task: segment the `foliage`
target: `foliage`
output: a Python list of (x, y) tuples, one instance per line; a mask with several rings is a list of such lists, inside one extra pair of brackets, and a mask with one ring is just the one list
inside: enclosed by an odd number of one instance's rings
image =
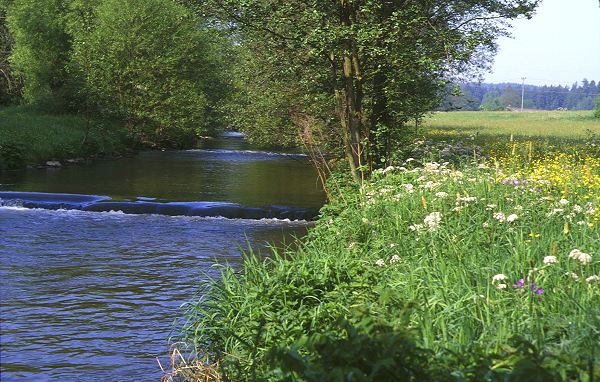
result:
[(600, 97), (599, 95), (596, 99), (596, 108), (594, 114), (594, 115), (596, 118), (600, 118)]
[(6, 22), (6, 14), (8, 3), (6, 0), (1, 0), (0, 3), (0, 105), (13, 103), (19, 98), (22, 84), (19, 77), (16, 78), (10, 67), (9, 58), (14, 42)]
[[(539, 1), (493, 1), (483, 2), (459, 0), (447, 2), (398, 1), (382, 2), (356, 1), (326, 2), (278, 2), (255, 0), (242, 2), (231, 0), (198, 1), (201, 11), (212, 13), (225, 25), (233, 27), (240, 42), (249, 50), (260, 65), (251, 65), (246, 80), (285, 84), (294, 91), (286, 108), (278, 102), (271, 102), (269, 106), (305, 116), (302, 120), (320, 121), (318, 125), (336, 129), (335, 134), (342, 141), (346, 159), (355, 178), (359, 178), (368, 168), (385, 165), (387, 155), (396, 144), (404, 123), (409, 119), (421, 116), (432, 107), (448, 76), (475, 67), (486, 67), (486, 53), (495, 50), (494, 38), (505, 33), (501, 19), (509, 19), (524, 15), (529, 17)], [(277, 95), (282, 86), (268, 85), (268, 89), (275, 88)], [(271, 121), (278, 123), (276, 114)]]
[[(122, 1), (104, 0), (95, 10), (95, 20), (90, 32), (76, 36), (73, 45), (73, 56), (90, 93), (101, 103), (103, 110), (126, 120), (133, 136), (139, 136), (143, 141), (165, 145), (177, 145), (193, 134), (205, 134), (218, 127), (214, 117), (209, 115), (216, 110), (216, 103), (227, 86), (218, 70), (222, 69), (217, 59), (218, 52), (209, 41), (216, 40), (223, 42), (216, 33), (200, 30), (193, 15), (182, 6), (170, 1), (156, 0), (147, 1), (135, 0)], [(221, 93), (215, 94), (220, 87)]]
[[(3, 0), (0, 21), (6, 8), (8, 31), (1, 24), (2, 50), (10, 50), (10, 69), (3, 59), (0, 69), (23, 79), (25, 101), (47, 111), (76, 113), (120, 118), (128, 128), (131, 137), (148, 145), (177, 146), (193, 144), (198, 135), (211, 134), (226, 126), (227, 101), (232, 93), (230, 63), (233, 53), (232, 44), (216, 29), (210, 28), (180, 2), (169, 0), (129, 0), (125, 1), (105, 0)], [(4, 82), (13, 77), (2, 75)], [(14, 44), (9, 40), (14, 36)]]
[[(596, 154), (579, 150), (559, 155), (553, 151), (539, 157), (529, 144), (506, 141), (505, 145), (492, 144), (494, 157), (474, 156), (480, 149), (465, 150), (462, 144), (421, 140), (414, 142), (414, 152), (429, 153), (430, 157), (410, 157), (392, 167), (376, 171), (369, 183), (341, 187), (342, 194), (322, 210), (320, 220), (299, 249), (265, 259), (249, 256), (240, 273), (225, 267), (221, 279), (205, 285), (200, 298), (188, 306), (185, 338), (203, 355), (219, 363), (223, 377), (236, 380), (361, 380), (387, 372), (390, 364), (410, 365), (391, 372), (420, 371), (431, 380), (474, 381), (525, 381), (537, 376), (543, 380), (591, 380), (598, 357), (600, 242), (600, 163)], [(450, 163), (440, 161), (443, 152), (466, 153)], [(390, 348), (404, 349), (395, 354)]]
[(93, 155), (111, 155), (124, 151), (126, 139), (118, 123), (105, 120), (87, 120), (80, 116), (64, 114), (60, 115), (50, 114), (30, 107), (17, 106), (0, 109), (0, 119), (2, 123), (0, 130), (0, 170), (21, 168), (26, 165), (36, 165), (51, 159), (58, 160), (87, 157)]
[(245, 137), (255, 145), (271, 147), (282, 147), (287, 148), (300, 146), (299, 139), (300, 135), (293, 121), (294, 107), (300, 101), (300, 97), (295, 90), (282, 80), (275, 80), (271, 78), (265, 78), (264, 63), (268, 58), (260, 55), (260, 51), (252, 51), (244, 46), (238, 46), (237, 51), (237, 58), (234, 70), (236, 82), (236, 90), (234, 102), (237, 108), (232, 114), (232, 124), (236, 129), (245, 133)]
[[(283, 347), (275, 348), (269, 356), (275, 369), (274, 373), (278, 380), (285, 381), (303, 380), (308, 381), (381, 381), (432, 380), (430, 360), (433, 355), (419, 348), (406, 330), (394, 328), (388, 324), (374, 319), (367, 313), (358, 313), (364, 317), (353, 325), (343, 320), (337, 324), (337, 332), (316, 333), (303, 337), (294, 343), (291, 348)], [(302, 355), (302, 349), (306, 355)]]
[(24, 82), (23, 95), (26, 101), (47, 107), (49, 109), (64, 109), (66, 101), (69, 97), (70, 78), (66, 70), (68, 60), (69, 38), (64, 28), (64, 3), (59, 0), (17, 0), (9, 4), (6, 19), (10, 32), (14, 39), (10, 61), (11, 67), (18, 77), (22, 77)]

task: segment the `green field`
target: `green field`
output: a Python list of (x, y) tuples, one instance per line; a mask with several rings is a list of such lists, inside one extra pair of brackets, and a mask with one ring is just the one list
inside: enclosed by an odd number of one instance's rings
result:
[(573, 139), (584, 138), (592, 133), (600, 135), (600, 119), (594, 118), (592, 111), (551, 111), (519, 112), (504, 111), (500, 112), (462, 111), (460, 112), (438, 112), (426, 119), (423, 125), (427, 133), (452, 136), (461, 135), (502, 135), (520, 137), (551, 137)]

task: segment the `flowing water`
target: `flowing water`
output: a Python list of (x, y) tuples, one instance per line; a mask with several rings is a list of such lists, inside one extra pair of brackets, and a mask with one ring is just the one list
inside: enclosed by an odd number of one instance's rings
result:
[(181, 305), (192, 298), (202, 280), (219, 274), (218, 263), (240, 267), (242, 249), (250, 247), (268, 254), (268, 244), (279, 246), (292, 244), (295, 237), (303, 235), (310, 223), (305, 220), (313, 216), (324, 200), (316, 175), (303, 155), (253, 151), (241, 139), (220, 139), (196, 150), (156, 152), (144, 152), (133, 158), (100, 161), (58, 169), (38, 169), (0, 174), (0, 255), (1, 381), (158, 381), (161, 375), (156, 356), (164, 365), (176, 318), (181, 316)]

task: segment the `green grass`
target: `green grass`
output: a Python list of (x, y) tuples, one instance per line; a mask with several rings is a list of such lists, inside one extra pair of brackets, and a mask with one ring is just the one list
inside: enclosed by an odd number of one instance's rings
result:
[(594, 134), (600, 134), (600, 119), (593, 117), (593, 111), (551, 111), (519, 112), (488, 112), (474, 111), (472, 112), (437, 112), (425, 120), (424, 125), (426, 131), (436, 134), (452, 136), (461, 135), (483, 135), (494, 136), (499, 135), (521, 137), (579, 139), (590, 135), (590, 132)]
[[(197, 354), (218, 362), (222, 375), (232, 380), (347, 381), (414, 380), (445, 381), (590, 381), (600, 359), (600, 281), (593, 279), (600, 274), (600, 163), (598, 157), (581, 153), (539, 158), (517, 157), (508, 149), (506, 161), (473, 162), (465, 158), (457, 164), (418, 164), (427, 160), (408, 161), (385, 173), (379, 173), (361, 187), (350, 186), (322, 210), (322, 217), (299, 249), (264, 260), (249, 256), (240, 273), (224, 267), (222, 279), (204, 285), (199, 298), (188, 306), (184, 340), (193, 345)], [(592, 256), (581, 260), (569, 256), (575, 248)], [(436, 156), (437, 149), (419, 141), (422, 151)], [(501, 273), (505, 279), (493, 279)]]
[(51, 159), (60, 160), (100, 154), (112, 154), (124, 150), (125, 132), (117, 123), (99, 120), (88, 120), (81, 116), (64, 114), (56, 115), (40, 112), (31, 107), (21, 106), (0, 108), (0, 169), (13, 168), (18, 168), (28, 164), (36, 165)]

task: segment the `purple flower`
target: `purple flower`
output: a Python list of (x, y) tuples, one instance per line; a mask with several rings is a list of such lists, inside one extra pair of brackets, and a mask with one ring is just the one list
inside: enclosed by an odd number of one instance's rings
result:
[(530, 289), (533, 291), (536, 290), (536, 286), (535, 283), (532, 282), (530, 285)]
[(525, 282), (525, 279), (521, 278), (523, 279), (519, 279), (516, 284), (513, 284), (513, 288), (520, 288), (518, 289), (522, 288)]
[(543, 292), (544, 292), (542, 288), (537, 288), (536, 293), (539, 295), (543, 294)]

